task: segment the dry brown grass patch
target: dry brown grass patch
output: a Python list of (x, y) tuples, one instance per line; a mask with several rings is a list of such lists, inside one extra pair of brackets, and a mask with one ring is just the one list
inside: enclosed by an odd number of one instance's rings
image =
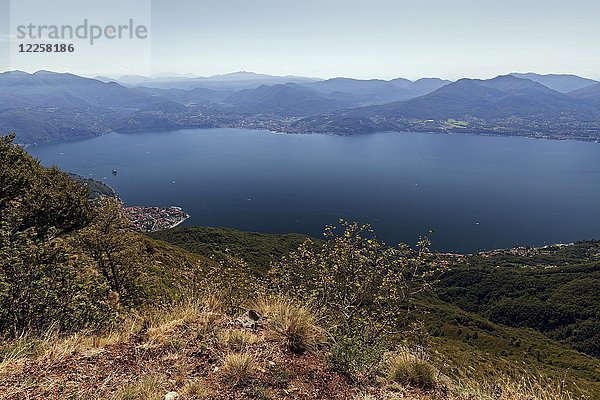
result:
[(221, 370), (221, 376), (224, 382), (231, 386), (235, 386), (242, 385), (249, 382), (257, 371), (257, 365), (253, 356), (247, 352), (245, 353), (232, 353), (225, 356), (223, 366)]
[(318, 326), (316, 317), (312, 311), (305, 306), (299, 305), (288, 299), (281, 297), (274, 297), (270, 298), (264, 297), (256, 301), (254, 306), (257, 311), (267, 318), (267, 325), (276, 335), (285, 342), (287, 348), (294, 353), (300, 354), (306, 351), (312, 351), (325, 342), (325, 335), (323, 329)]
[(144, 376), (135, 382), (128, 384), (120, 388), (112, 398), (112, 400), (162, 400), (164, 395), (163, 391), (159, 389), (160, 385), (160, 377), (150, 374), (145, 376)]
[(388, 359), (387, 364), (387, 376), (390, 381), (402, 384), (406, 384), (423, 389), (430, 389), (435, 387), (438, 383), (439, 373), (435, 367), (430, 363), (425, 354), (421, 352), (412, 352), (405, 348), (401, 348), (398, 352)]
[(573, 400), (578, 398), (564, 388), (564, 382), (558, 382), (536, 376), (529, 376), (516, 380), (508, 378), (487, 382), (473, 381), (461, 384), (457, 392), (457, 400), (494, 400), (498, 399), (507, 400)]
[(210, 389), (200, 380), (192, 380), (187, 382), (186, 382), (180, 392), (182, 400), (199, 400), (208, 398), (211, 394)]
[(220, 306), (213, 296), (206, 299), (196, 300), (196, 299), (184, 301), (178, 305), (157, 311), (156, 310), (146, 313), (144, 324), (146, 328), (145, 332), (146, 340), (144, 347), (149, 348), (157, 347), (170, 342), (176, 344), (173, 341), (179, 332), (193, 325), (216, 325), (223, 315), (218, 312)]
[(256, 344), (259, 340), (258, 336), (250, 332), (240, 329), (232, 329), (219, 332), (217, 335), (218, 342), (222, 345), (225, 346), (234, 351), (241, 351), (247, 349), (249, 345)]

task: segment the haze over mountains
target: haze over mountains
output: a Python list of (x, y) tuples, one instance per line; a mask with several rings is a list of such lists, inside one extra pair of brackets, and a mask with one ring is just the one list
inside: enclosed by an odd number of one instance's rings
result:
[(591, 79), (583, 78), (575, 75), (561, 74), (549, 74), (543, 75), (532, 73), (511, 73), (510, 75), (520, 78), (532, 80), (559, 92), (566, 93), (592, 85), (598, 82)]
[(346, 78), (323, 79), (288, 76), (283, 77), (243, 72), (204, 78), (182, 76), (160, 77), (142, 77), (126, 76), (117, 81), (102, 77), (94, 79), (45, 71), (30, 74), (18, 71), (0, 73), (0, 131), (5, 132), (17, 131), (17, 142), (31, 144), (90, 137), (113, 132), (142, 132), (147, 130), (216, 127), (261, 128), (294, 133), (363, 134), (381, 131), (416, 131), (484, 133), (592, 140), (600, 139), (600, 82), (572, 75), (512, 74), (485, 80), (467, 78), (452, 82), (436, 78), (426, 78), (413, 81), (401, 78), (390, 80), (362, 80)]

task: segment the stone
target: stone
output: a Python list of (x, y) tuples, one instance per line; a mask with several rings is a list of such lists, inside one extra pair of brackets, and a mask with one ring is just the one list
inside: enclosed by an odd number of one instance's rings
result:
[(257, 311), (251, 310), (247, 311), (236, 319), (235, 322), (240, 325), (244, 328), (255, 328), (261, 325), (264, 319)]
[(178, 398), (179, 397), (178, 393), (174, 391), (169, 391), (171, 392), (166, 393), (164, 397), (164, 400), (174, 400)]

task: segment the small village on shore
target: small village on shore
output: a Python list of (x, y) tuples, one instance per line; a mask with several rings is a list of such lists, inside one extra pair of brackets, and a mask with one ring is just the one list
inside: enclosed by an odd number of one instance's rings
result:
[(124, 207), (124, 213), (131, 222), (134, 229), (143, 232), (153, 232), (173, 228), (187, 220), (190, 216), (179, 207), (172, 206), (168, 207), (156, 207), (134, 206), (130, 206), (128, 207)]

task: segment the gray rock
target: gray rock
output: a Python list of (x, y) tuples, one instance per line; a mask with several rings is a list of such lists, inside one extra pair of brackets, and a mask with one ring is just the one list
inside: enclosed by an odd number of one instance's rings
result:
[(235, 322), (240, 325), (244, 328), (255, 328), (261, 325), (264, 319), (259, 313), (253, 310), (248, 310), (247, 312), (237, 318)]

